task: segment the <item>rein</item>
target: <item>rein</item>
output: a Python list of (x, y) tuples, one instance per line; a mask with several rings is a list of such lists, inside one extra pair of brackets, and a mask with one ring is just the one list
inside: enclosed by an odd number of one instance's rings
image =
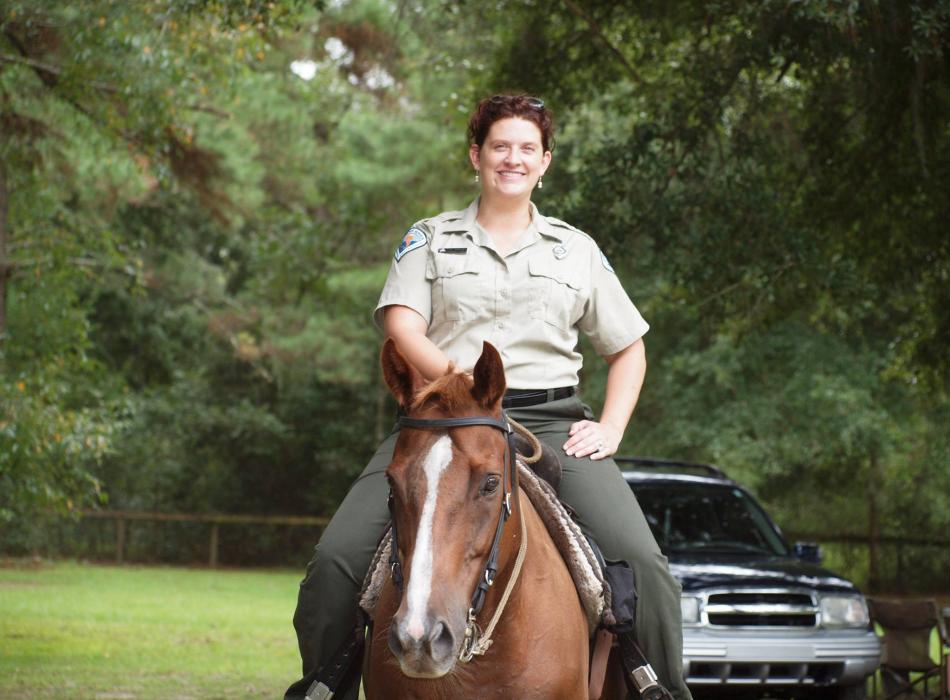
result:
[[(509, 580), (499, 605), (483, 635), (476, 623), (476, 618), (483, 607), (488, 589), (493, 585), (497, 572), (501, 539), (505, 525), (512, 513), (511, 501), (513, 493), (517, 499), (518, 486), (517, 471), (514, 465), (515, 453), (512, 440), (513, 428), (507, 417), (501, 420), (488, 416), (436, 419), (421, 419), (400, 415), (397, 421), (400, 428), (412, 428), (426, 430), (476, 426), (486, 426), (496, 428), (505, 434), (508, 448), (505, 454), (503, 476), (504, 490), (499, 518), (490, 551), (487, 557), (484, 569), (472, 597), (463, 644), (459, 654), (459, 661), (468, 662), (476, 655), (484, 654), (492, 643), (491, 635), (504, 609), (521, 569), (526, 550), (527, 541), (523, 510), (519, 508), (521, 531), (521, 543), (513, 572)], [(401, 565), (399, 561), (398, 546), (393, 496), (391, 491), (388, 500), (392, 522), (392, 538), (390, 565), (394, 584), (401, 590), (403, 581)]]

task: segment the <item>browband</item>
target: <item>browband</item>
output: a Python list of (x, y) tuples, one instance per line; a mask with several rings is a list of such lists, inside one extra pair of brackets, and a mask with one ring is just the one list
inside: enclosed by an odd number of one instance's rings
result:
[(480, 425), (484, 425), (497, 428), (508, 434), (513, 431), (508, 420), (501, 420), (488, 416), (481, 416), (439, 419), (426, 419), (412, 418), (401, 414), (397, 419), (399, 427), (409, 427), (423, 429), (435, 429), (455, 427), (464, 427)]

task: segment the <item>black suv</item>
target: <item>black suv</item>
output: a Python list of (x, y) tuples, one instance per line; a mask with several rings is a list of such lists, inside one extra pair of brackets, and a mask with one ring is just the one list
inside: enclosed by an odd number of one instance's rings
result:
[(820, 554), (817, 545), (788, 545), (781, 532), (749, 492), (710, 465), (631, 457), (615, 457), (641, 506), (656, 539), (670, 563), (670, 570), (682, 583), (683, 651), (686, 680), (696, 696), (711, 695), (716, 689), (734, 698), (743, 688), (751, 695), (762, 694), (858, 700), (865, 697), (866, 679), (880, 664), (881, 645), (870, 624), (865, 599), (853, 584), (819, 566)]

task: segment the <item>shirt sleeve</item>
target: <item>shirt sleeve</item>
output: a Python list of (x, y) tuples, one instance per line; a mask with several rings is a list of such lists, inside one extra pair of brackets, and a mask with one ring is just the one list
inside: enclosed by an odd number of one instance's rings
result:
[[(427, 323), (431, 322), (431, 280), (427, 280), (426, 271), (432, 237), (431, 228), (422, 221), (411, 227), (398, 248), (391, 263), (388, 275), (373, 315), (376, 326), (382, 330), (385, 307), (392, 305), (402, 305), (413, 309), (423, 317)], [(410, 245), (403, 251), (403, 247), (412, 233), (417, 239), (420, 232), (425, 238), (425, 242), (417, 245)]]
[(649, 329), (649, 325), (644, 319), (627, 294), (616, 274), (599, 248), (592, 241), (590, 258), (591, 292), (584, 313), (577, 326), (589, 337), (596, 351), (602, 356), (614, 354), (626, 348), (644, 335)]

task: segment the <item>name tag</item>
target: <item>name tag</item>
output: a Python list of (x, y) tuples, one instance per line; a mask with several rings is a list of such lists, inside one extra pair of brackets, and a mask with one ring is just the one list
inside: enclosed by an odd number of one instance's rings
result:
[(468, 248), (464, 247), (456, 248), (449, 248), (443, 247), (438, 249), (438, 252), (441, 253), (459, 255), (463, 255), (467, 254)]

